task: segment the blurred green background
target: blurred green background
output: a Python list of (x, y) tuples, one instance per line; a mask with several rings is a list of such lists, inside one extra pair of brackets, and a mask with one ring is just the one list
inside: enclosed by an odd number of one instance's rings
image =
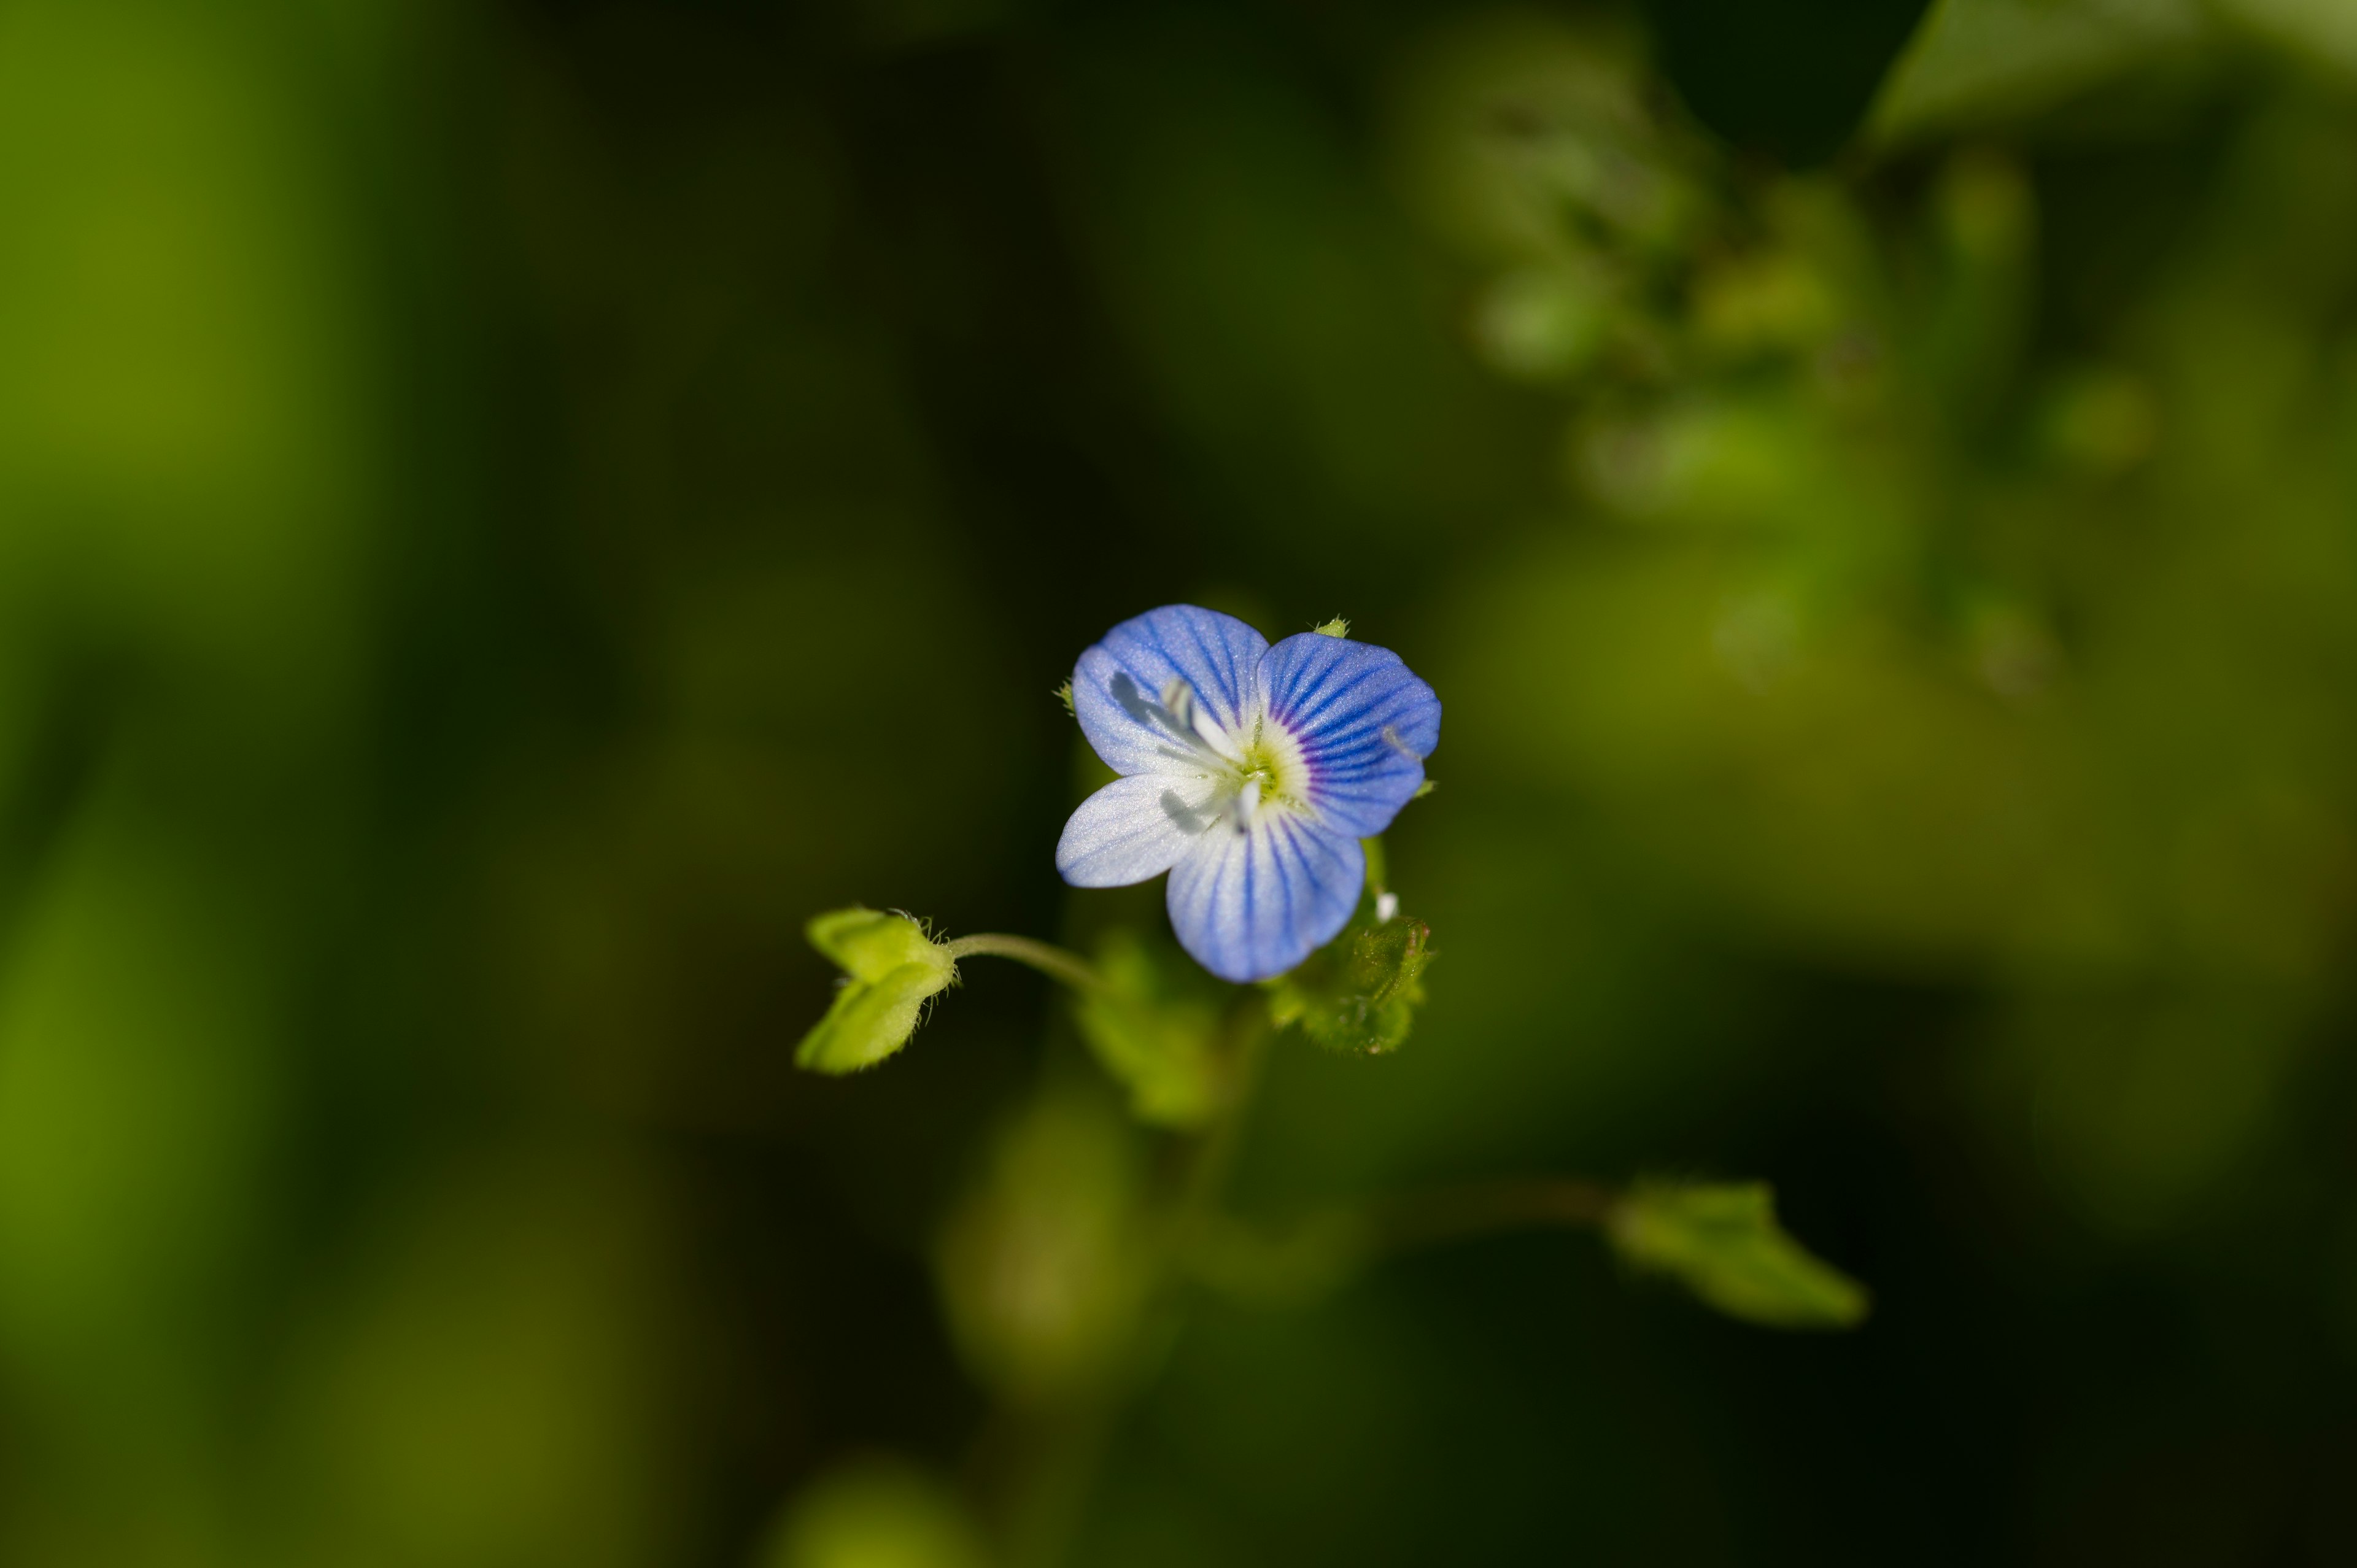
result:
[[(793, 1074), (790, 1052), (829, 993), (802, 919), (852, 901), (1044, 936), (1158, 917), (1158, 893), (1071, 896), (1049, 861), (1086, 760), (1050, 691), (1106, 627), (1162, 602), (1211, 602), (1282, 636), (1340, 611), (1443, 693), (1439, 788), (1390, 837), (1394, 885), (1437, 933), (1431, 1003), (1401, 1056), (1370, 1063), (1280, 1043), (1236, 1193), (1255, 1215), (1491, 1174), (1686, 1172), (1773, 1180), (1793, 1230), (1876, 1289), (1876, 1318), (1846, 1337), (1767, 1334), (1629, 1282), (1583, 1237), (1496, 1238), (1402, 1259), (1311, 1307), (1200, 1304), (1137, 1395), (1105, 1415), (1065, 1560), (1077, 1563), (2338, 1563), (2357, 1560), (2357, 1006), (2343, 982), (2357, 892), (2357, 6), (2316, 0), (1674, 0), (1634, 12), (1299, 0), (431, 4), (407, 0), (0, 2), (0, 1561), (13, 1564), (939, 1568), (978, 1563), (1007, 1440), (987, 1357), (945, 1325), (933, 1267), (958, 1268), (958, 1207), (1038, 1084), (1087, 1084), (1070, 1022), (1037, 976), (980, 964), (899, 1059), (841, 1082)], [(1076, 1113), (1049, 1162), (1083, 1243), (1149, 1142)]]

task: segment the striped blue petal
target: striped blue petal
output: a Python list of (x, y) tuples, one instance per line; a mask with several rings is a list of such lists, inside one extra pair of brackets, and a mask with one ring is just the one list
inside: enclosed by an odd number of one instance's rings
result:
[(1171, 869), (1166, 901), (1175, 932), (1184, 949), (1214, 975), (1237, 983), (1285, 973), (1340, 933), (1358, 903), (1365, 873), (1364, 854), (1356, 837), (1333, 832), (1294, 813), (1266, 812), (1241, 830), (1225, 820), (1189, 845)]
[(1259, 669), (1268, 717), (1295, 736), (1309, 766), (1308, 796), (1321, 819), (1337, 832), (1360, 839), (1381, 833), (1424, 781), (1423, 759), (1437, 746), (1441, 703), (1430, 686), (1410, 671), (1394, 652), (1369, 644), (1311, 632), (1287, 638), (1271, 648)]
[(1119, 774), (1194, 774), (1202, 770), (1203, 756), (1180, 725), (1176, 732), (1163, 701), (1174, 680), (1183, 681), (1204, 714), (1222, 731), (1235, 731), (1258, 709), (1257, 671), (1269, 645), (1256, 630), (1234, 618), (1192, 606), (1171, 606), (1124, 621), (1082, 655), (1073, 677), (1073, 710), (1096, 753)]

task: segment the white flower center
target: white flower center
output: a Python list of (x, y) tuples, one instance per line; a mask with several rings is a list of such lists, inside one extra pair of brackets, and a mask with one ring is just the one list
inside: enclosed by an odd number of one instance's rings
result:
[(1162, 715), (1170, 733), (1194, 753), (1206, 777), (1218, 780), (1222, 788), (1210, 805), (1212, 820), (1224, 816), (1238, 832), (1248, 831), (1267, 812), (1308, 812), (1310, 772), (1303, 749), (1290, 732), (1268, 718), (1263, 706), (1241, 714), (1233, 731), (1221, 727), (1185, 681), (1174, 678), (1161, 693)]

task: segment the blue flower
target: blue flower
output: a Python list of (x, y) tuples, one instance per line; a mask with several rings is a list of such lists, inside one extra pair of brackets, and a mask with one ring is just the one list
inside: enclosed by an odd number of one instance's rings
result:
[(1441, 704), (1431, 688), (1390, 650), (1324, 633), (1297, 634), (1273, 645), (1240, 619), (1196, 607), (1172, 605), (1121, 623), (1080, 658), (1072, 683), (1073, 710), (1092, 747), (1122, 778), (1095, 792), (1071, 816), (1057, 849), (1057, 868), (1074, 886), (1123, 886), (1171, 872), (1166, 901), (1180, 944), (1212, 973), (1239, 983), (1283, 973), (1336, 936), (1352, 915), (1365, 875), (1361, 840), (1381, 833), (1424, 781), (1423, 760), (1437, 745)]

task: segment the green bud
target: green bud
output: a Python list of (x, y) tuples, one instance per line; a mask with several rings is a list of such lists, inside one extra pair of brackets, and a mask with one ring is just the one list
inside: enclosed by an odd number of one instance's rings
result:
[(1341, 639), (1349, 636), (1351, 623), (1344, 618), (1337, 616), (1314, 627), (1312, 630), (1318, 634)]
[(1415, 1008), (1426, 999), (1420, 978), (1432, 958), (1429, 929), (1422, 922), (1398, 916), (1380, 921), (1372, 904), (1365, 906), (1338, 939), (1290, 972), (1268, 983), (1270, 1018), (1279, 1027), (1297, 1024), (1317, 1043), (1330, 1049), (1377, 1055), (1396, 1049), (1409, 1035)]
[(1193, 978), (1201, 972), (1191, 965), (1167, 964), (1129, 932), (1115, 931), (1102, 943), (1096, 962), (1102, 984), (1081, 993), (1075, 1004), (1075, 1022), (1101, 1065), (1130, 1091), (1132, 1112), (1141, 1122), (1183, 1129), (1200, 1128), (1211, 1121), (1224, 1100), (1226, 1085), (1219, 1047), (1220, 1007)]
[(1606, 1232), (1622, 1259), (1638, 1269), (1673, 1275), (1706, 1303), (1729, 1316), (1769, 1326), (1797, 1329), (1847, 1328), (1862, 1321), (1869, 1309), (1868, 1293), (1857, 1283), (1808, 1252), (1775, 1220), (1772, 1189), (1765, 1183), (1719, 1185), (1641, 1181), (1612, 1208)]
[(956, 981), (955, 961), (919, 922), (905, 915), (854, 908), (820, 914), (809, 922), (805, 931), (813, 947), (845, 970), (846, 976), (825, 1016), (804, 1036), (794, 1057), (799, 1068), (840, 1076), (873, 1065), (899, 1051), (918, 1026), (926, 1001)]
[(1076, 716), (1073, 684), (1068, 678), (1052, 694), (1061, 704), (1068, 715)]

